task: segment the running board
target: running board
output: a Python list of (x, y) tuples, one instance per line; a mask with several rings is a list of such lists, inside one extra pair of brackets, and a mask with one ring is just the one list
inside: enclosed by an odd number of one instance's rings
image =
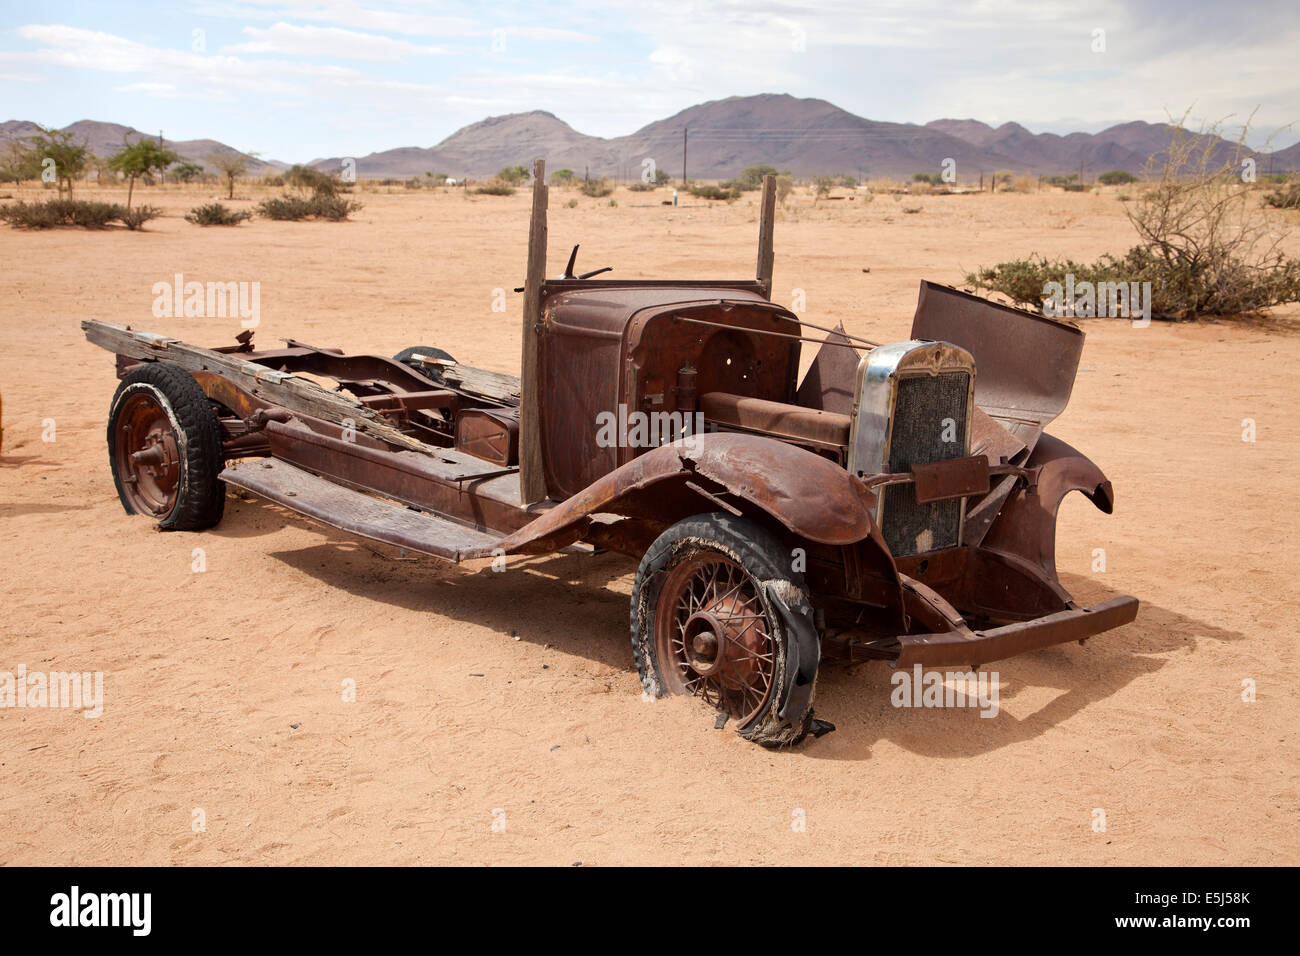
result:
[(227, 484), (243, 489), (309, 518), (358, 536), (457, 562), (489, 555), (503, 540), (498, 536), (471, 528), (430, 513), (418, 511), (397, 503), (348, 488), (278, 459), (264, 458), (236, 463), (225, 468), (218, 477)]

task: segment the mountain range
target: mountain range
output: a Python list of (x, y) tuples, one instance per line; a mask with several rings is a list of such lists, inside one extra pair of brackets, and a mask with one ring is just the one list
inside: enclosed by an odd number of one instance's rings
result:
[[(1093, 181), (1100, 172), (1119, 169), (1140, 175), (1149, 158), (1167, 148), (1175, 127), (1138, 121), (1116, 125), (1096, 133), (1035, 134), (1013, 121), (994, 127), (974, 119), (938, 119), (923, 125), (876, 121), (860, 117), (821, 99), (803, 99), (784, 94), (764, 94), (706, 102), (652, 123), (625, 137), (605, 138), (582, 134), (554, 115), (541, 110), (493, 117), (465, 126), (432, 147), (408, 146), (355, 157), (339, 156), (315, 159), (309, 164), (324, 170), (340, 169), (345, 159), (355, 159), (357, 176), (376, 178), (420, 176), (427, 172), (482, 179), (505, 167), (545, 157), (551, 171), (568, 168), (581, 175), (639, 178), (647, 158), (676, 178), (681, 176), (685, 144), (685, 170), (692, 179), (727, 179), (749, 165), (768, 164), (801, 176), (848, 174), (860, 177), (910, 177), (915, 171), (938, 172), (944, 160), (954, 159), (959, 178), (969, 180), (1001, 170), (1038, 175), (1082, 173), (1084, 181)], [(77, 141), (85, 141), (97, 155), (109, 155), (130, 138), (148, 135), (128, 127), (84, 120), (67, 127)], [(1299, 143), (1285, 149), (1256, 155), (1259, 172), (1300, 170)], [(195, 161), (233, 148), (212, 140), (168, 141), (167, 146)], [(34, 123), (11, 121), (0, 125), (0, 141), (21, 138), (37, 131)], [(283, 162), (253, 159), (249, 171), (255, 175), (287, 166)], [(1221, 139), (1212, 144), (1216, 160), (1234, 155), (1235, 144)]]

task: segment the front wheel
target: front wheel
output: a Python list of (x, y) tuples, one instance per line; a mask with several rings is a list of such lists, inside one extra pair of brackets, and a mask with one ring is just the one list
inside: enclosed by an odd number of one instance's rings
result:
[(632, 595), (631, 634), (637, 668), (645, 691), (654, 696), (692, 694), (736, 721), (738, 734), (766, 745), (790, 745), (801, 739), (810, 728), (820, 644), (800, 574), (793, 570), (791, 557), (770, 532), (753, 522), (726, 514), (702, 514), (680, 521), (662, 534), (651, 546), (638, 568)]

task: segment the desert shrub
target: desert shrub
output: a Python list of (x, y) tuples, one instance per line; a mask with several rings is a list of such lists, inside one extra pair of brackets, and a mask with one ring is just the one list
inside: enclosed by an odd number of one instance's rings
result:
[(1138, 181), (1138, 177), (1124, 170), (1113, 170), (1102, 173), (1098, 177), (1098, 181), (1104, 185), (1124, 185)]
[(1039, 306), (1045, 297), (1044, 284), (1072, 274), (1076, 281), (1151, 282), (1151, 316), (1168, 320), (1203, 316), (1253, 314), (1276, 305), (1300, 301), (1300, 260), (1284, 255), (1282, 243), (1287, 238), (1242, 185), (1239, 172), (1242, 158), (1250, 153), (1245, 144), (1249, 126), (1243, 126), (1234, 150), (1227, 154), (1219, 151), (1220, 138), (1217, 125), (1190, 133), (1181, 122), (1175, 125), (1169, 147), (1149, 161), (1145, 178), (1149, 184), (1125, 210), (1139, 237), (1139, 243), (1122, 256), (1105, 255), (1092, 264), (1040, 259), (1017, 260), (978, 270), (966, 277), (975, 287), (1003, 293), (1022, 305)]
[(258, 213), (264, 217), (275, 220), (287, 220), (296, 221), (311, 218), (339, 221), (346, 219), (350, 214), (362, 208), (362, 204), (334, 195), (326, 195), (318, 193), (310, 197), (291, 196), (275, 197), (263, 201), (258, 207)]
[(1087, 184), (1079, 183), (1065, 183), (1062, 188), (1067, 192), (1085, 192), (1088, 188)]
[(1300, 180), (1280, 185), (1277, 189), (1271, 191), (1264, 196), (1264, 203), (1277, 208), (1294, 209), (1300, 208)]
[(507, 182), (499, 181), (491, 181), (473, 189), (472, 192), (476, 194), (500, 196), (507, 196), (514, 195), (516, 191), (514, 187)]
[(607, 177), (602, 177), (598, 179), (588, 179), (584, 180), (580, 187), (580, 191), (585, 195), (592, 198), (603, 198), (609, 196), (614, 192), (613, 188), (609, 183)]
[(566, 186), (572, 184), (576, 177), (572, 169), (565, 168), (556, 171), (552, 173), (550, 178), (553, 185)]
[(644, 192), (653, 191), (658, 188), (658, 183), (652, 182), (645, 182), (637, 181), (628, 185), (629, 191), (638, 192)]
[(917, 172), (913, 174), (912, 181), (915, 183), (927, 184), (931, 186), (938, 187), (943, 186), (944, 182), (941, 174), (937, 173), (932, 174), (923, 172)]
[(528, 167), (522, 165), (507, 166), (499, 171), (496, 178), (504, 182), (512, 184), (520, 184), (528, 181), (531, 177)]
[(716, 185), (693, 185), (689, 190), (692, 196), (708, 200), (725, 201), (733, 201), (740, 196), (740, 191), (730, 189)]
[(156, 207), (148, 206), (140, 206), (133, 209), (123, 210), (118, 218), (128, 229), (134, 231), (142, 229), (145, 222), (158, 218), (162, 215), (162, 210)]
[(220, 203), (211, 203), (195, 208), (185, 215), (186, 221), (202, 226), (233, 226), (252, 217), (252, 213), (246, 210), (231, 210)]
[(68, 199), (53, 199), (42, 202), (26, 202), (20, 201), (0, 207), (0, 219), (18, 228), (39, 229), (67, 226), (90, 228), (103, 228), (113, 221), (121, 219), (125, 211), (121, 205), (100, 202)]
[(276, 187), (285, 187), (285, 177), (281, 174), (268, 174), (261, 178), (260, 183), (265, 186)]
[(578, 201), (572, 197), (566, 204), (568, 208), (576, 208), (578, 205)]
[(913, 207), (905, 206), (901, 207), (901, 211), (905, 214), (917, 214), (922, 212), (922, 207)]
[(1040, 177), (1040, 182), (1049, 185), (1063, 187), (1076, 182), (1078, 179), (1078, 174), (1070, 174), (1068, 175), (1049, 175)]

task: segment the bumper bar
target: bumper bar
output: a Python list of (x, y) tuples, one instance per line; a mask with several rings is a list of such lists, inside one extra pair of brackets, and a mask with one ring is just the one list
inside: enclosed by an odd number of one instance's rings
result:
[(1081, 641), (1102, 632), (1129, 623), (1135, 619), (1139, 601), (1131, 596), (1122, 596), (1088, 608), (1063, 611), (1025, 622), (1020, 622), (984, 631), (955, 630), (950, 632), (900, 636), (896, 666), (920, 664), (928, 666), (951, 665), (974, 666), (1011, 657), (1025, 652), (1074, 640)]

